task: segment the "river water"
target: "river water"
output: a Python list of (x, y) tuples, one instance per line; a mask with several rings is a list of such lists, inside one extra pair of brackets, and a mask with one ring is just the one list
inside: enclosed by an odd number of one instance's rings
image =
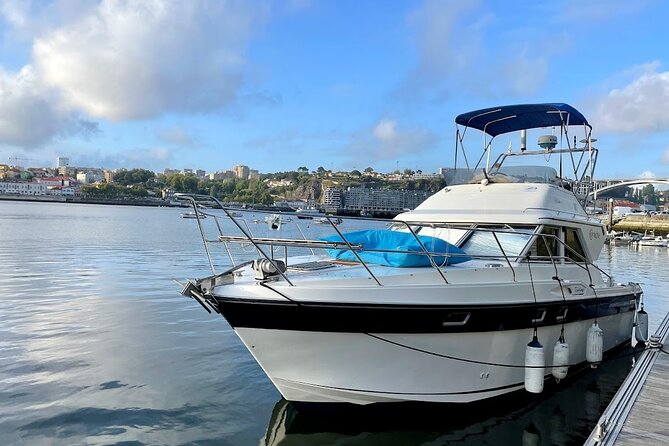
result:
[[(195, 302), (181, 296), (173, 280), (207, 275), (208, 265), (194, 220), (180, 219), (178, 209), (63, 204), (0, 202), (0, 444), (52, 445), (95, 444), (140, 445), (426, 445), (459, 444), (582, 444), (630, 367), (631, 357), (625, 352), (596, 369), (539, 396), (521, 395), (464, 409), (435, 406), (329, 412), (299, 413), (283, 400), (222, 317), (208, 314)], [(669, 248), (605, 247), (598, 264), (622, 282), (635, 281), (643, 284), (652, 333), (669, 309), (666, 281), (669, 271)]]

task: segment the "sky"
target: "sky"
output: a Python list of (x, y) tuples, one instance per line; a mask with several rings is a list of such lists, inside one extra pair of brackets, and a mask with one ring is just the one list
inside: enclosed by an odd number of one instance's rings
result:
[(669, 2), (662, 0), (553, 0), (549, 1), (409, 0), (0, 0), (0, 163), (53, 167), (58, 156), (70, 157), (70, 165), (107, 168), (202, 169), (212, 173), (242, 163), (263, 173), (321, 167), (334, 170), (373, 169), (382, 172), (408, 168), (430, 172), (452, 166), (456, 115), (479, 108), (518, 103), (565, 102), (579, 109), (591, 123), (599, 154), (597, 178), (669, 178)]

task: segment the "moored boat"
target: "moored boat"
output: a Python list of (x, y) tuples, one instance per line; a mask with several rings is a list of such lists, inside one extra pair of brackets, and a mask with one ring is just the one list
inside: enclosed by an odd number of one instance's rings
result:
[[(591, 128), (584, 116), (570, 105), (557, 103), (503, 106), (459, 114), (454, 170), (450, 172), (449, 185), (412, 210), (396, 216), (389, 229), (373, 229), (343, 233), (330, 221), (331, 235), (308, 238), (254, 237), (238, 223), (239, 235), (217, 234), (218, 243), (252, 243), (259, 257), (219, 273), (188, 283), (181, 292), (224, 317), (287, 401), (315, 403), (339, 402), (361, 404), (407, 401), (463, 403), (487, 399), (522, 389), (538, 392), (551, 374), (562, 380), (568, 367), (601, 361), (602, 354), (629, 340), (642, 289), (636, 283), (621, 284), (595, 264), (606, 238), (603, 223), (584, 212), (598, 153), (592, 144)], [(520, 150), (505, 150), (493, 161), (493, 140), (520, 131)], [(564, 147), (557, 148), (557, 135), (539, 135), (539, 149), (527, 150), (527, 131), (541, 128), (559, 129)], [(466, 129), (478, 129), (484, 133), (484, 147), (473, 157), (465, 148)], [(571, 145), (570, 128), (584, 130), (583, 146)], [(530, 159), (545, 160), (555, 165), (528, 165)], [(556, 355), (544, 355), (543, 348), (555, 346)], [(381, 221), (369, 219), (370, 226)]]
[(192, 219), (203, 218), (207, 218), (207, 216), (201, 212), (197, 213), (193, 211), (188, 211), (190, 212), (185, 212), (180, 214), (181, 219), (182, 218)]

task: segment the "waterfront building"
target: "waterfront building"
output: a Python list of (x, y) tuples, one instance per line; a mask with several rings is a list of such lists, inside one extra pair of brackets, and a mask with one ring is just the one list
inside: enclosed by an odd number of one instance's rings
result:
[(94, 182), (94, 176), (92, 172), (88, 171), (86, 172), (81, 172), (77, 173), (76, 178), (79, 183), (86, 184), (90, 184)]
[(44, 168), (28, 168), (27, 171), (28, 171), (32, 174), (33, 178), (42, 178), (48, 176), (52, 176), (53, 174), (51, 170), (52, 169)]
[(30, 195), (47, 195), (47, 185), (35, 182), (21, 182), (13, 181), (11, 182), (0, 182), (0, 194), (7, 194)]
[(248, 179), (249, 177), (249, 167), (244, 165), (238, 165), (234, 166), (233, 170), (235, 173), (236, 178), (243, 179)]
[(213, 173), (209, 173), (208, 176), (210, 180), (214, 180), (218, 181), (222, 180), (235, 178), (235, 174), (232, 170), (228, 170), (226, 171), (222, 171), (224, 172), (218, 171)]
[(72, 178), (64, 176), (57, 176), (55, 177), (50, 177), (38, 178), (37, 181), (39, 183), (44, 184), (48, 187), (65, 186), (77, 186), (77, 181)]
[(343, 194), (342, 190), (338, 188), (328, 187), (324, 190), (323, 197), (323, 207), (330, 209), (341, 209), (343, 204), (343, 199), (342, 201)]
[(408, 190), (378, 189), (371, 188), (349, 187), (343, 194), (343, 209), (347, 210), (360, 211), (399, 212), (412, 209), (416, 207), (432, 194), (426, 191)]
[(439, 179), (440, 180), (444, 178), (443, 174), (438, 173), (434, 174), (430, 174), (416, 173), (411, 176), (412, 181), (413, 180), (418, 180), (420, 179), (424, 180), (428, 180)]
[(168, 176), (169, 175), (173, 175), (178, 174), (181, 172), (177, 169), (172, 169), (166, 168), (164, 171), (164, 175)]
[(1, 165), (0, 168), (0, 180), (12, 180), (17, 178), (20, 174), (20, 170), (15, 167), (16, 166)]
[(58, 174), (64, 176), (75, 175), (77, 170), (70, 167), (70, 159), (67, 157), (57, 157), (56, 165), (56, 169)]
[(258, 170), (254, 169), (249, 169), (249, 174), (248, 178), (251, 179), (256, 179), (260, 177), (260, 174)]
[(51, 186), (47, 188), (47, 192), (50, 195), (57, 196), (74, 197), (80, 195), (80, 190), (78, 187), (70, 186)]
[(307, 200), (301, 199), (303, 200), (280, 200), (274, 201), (274, 206), (281, 207), (287, 207), (297, 209), (306, 209), (309, 205)]
[(204, 178), (206, 177), (206, 173), (205, 170), (200, 169), (196, 169), (195, 171), (195, 175), (200, 178)]
[(106, 183), (112, 183), (114, 175), (112, 171), (108, 170), (104, 170), (103, 173), (103, 178)]

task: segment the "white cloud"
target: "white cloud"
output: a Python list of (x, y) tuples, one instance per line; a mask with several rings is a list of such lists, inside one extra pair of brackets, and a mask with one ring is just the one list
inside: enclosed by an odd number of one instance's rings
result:
[(373, 129), (373, 135), (378, 139), (383, 142), (391, 142), (397, 138), (397, 133), (396, 129), (397, 125), (396, 121), (388, 119), (382, 119)]
[(41, 84), (32, 67), (26, 66), (17, 73), (8, 73), (0, 68), (0, 143), (27, 148), (36, 148), (46, 143), (58, 135), (70, 135), (79, 133), (88, 134), (98, 132), (97, 124), (78, 118), (75, 113), (61, 105), (60, 96), (57, 91), (48, 88)]
[(622, 88), (613, 89), (607, 94), (597, 100), (594, 117), (592, 121), (594, 126), (600, 131), (619, 132), (635, 132), (639, 131), (658, 132), (669, 130), (669, 115), (666, 110), (669, 102), (669, 71), (657, 72), (657, 64), (648, 64), (647, 70)]
[(638, 178), (643, 179), (652, 179), (656, 178), (656, 174), (651, 171), (646, 170), (640, 174)]
[(60, 28), (35, 40), (33, 48), (34, 63), (37, 71), (47, 85), (60, 90), (69, 105), (94, 117), (112, 120), (142, 119), (149, 118), (168, 112), (203, 112), (223, 107), (233, 102), (242, 82), (245, 50), (255, 21), (260, 14), (250, 3), (234, 0), (224, 1), (210, 0), (176, 2), (164, 0), (148, 0), (140, 2), (130, 2), (119, 0), (103, 0), (96, 10), (71, 24)]
[[(239, 108), (247, 105), (272, 106), (281, 103), (281, 97), (268, 92), (242, 92), (246, 75), (245, 52), (254, 27), (266, 17), (272, 4), (239, 0), (195, 0), (189, 1), (151, 0), (138, 2), (122, 0), (55, 0), (46, 2), (26, 0), (1, 0), (0, 5), (0, 37), (32, 43), (32, 61), (17, 73), (9, 73), (0, 66), (0, 144), (31, 148), (46, 144), (57, 136), (97, 132), (97, 124), (80, 116), (119, 121), (151, 118), (168, 113), (201, 113), (233, 106)], [(188, 139), (188, 135), (181, 135), (181, 143)]]
[(141, 149), (123, 150), (110, 154), (98, 151), (85, 151), (70, 153), (71, 162), (76, 165), (93, 166), (103, 166), (110, 169), (121, 168), (145, 168), (156, 172), (164, 170), (164, 166), (169, 165), (174, 156), (173, 151), (163, 147), (155, 147), (148, 149)]
[(180, 127), (171, 127), (159, 130), (157, 135), (159, 140), (167, 144), (173, 145), (184, 146), (190, 146), (196, 143), (194, 138), (184, 129)]
[[(539, 38), (529, 39), (528, 34), (536, 36), (536, 30), (518, 34), (510, 31), (498, 16), (482, 7), (480, 1), (462, 2), (458, 1), (426, 0), (421, 7), (410, 15), (408, 22), (415, 38), (419, 61), (399, 88), (400, 96), (413, 100), (418, 97), (441, 103), (460, 91), (465, 91), (470, 95), (489, 98), (507, 95), (524, 96), (532, 95), (542, 87), (548, 75), (548, 58), (550, 54), (559, 50), (554, 44), (555, 38), (562, 38), (559, 34), (552, 34), (552, 45), (547, 48)], [(497, 41), (494, 52), (487, 47), (487, 38)]]
[(343, 151), (359, 161), (371, 162), (381, 160), (391, 160), (410, 155), (418, 156), (419, 154), (436, 146), (439, 138), (429, 130), (422, 128), (401, 128), (395, 120), (384, 118), (372, 127), (351, 134), (350, 139)]
[(15, 39), (21, 41), (31, 41), (37, 36), (49, 30), (63, 26), (83, 16), (88, 14), (96, 8), (96, 3), (88, 0), (54, 0), (49, 2), (41, 0), (1, 0), (0, 5), (0, 20), (4, 20), (7, 25), (5, 31)]
[(652, 0), (637, 0), (633, 2), (626, 0), (590, 0), (586, 2), (578, 0), (569, 0), (562, 2), (549, 2), (548, 4), (551, 11), (561, 22), (568, 24), (584, 24), (591, 26), (593, 22), (607, 21), (618, 18), (625, 18), (647, 7)]

